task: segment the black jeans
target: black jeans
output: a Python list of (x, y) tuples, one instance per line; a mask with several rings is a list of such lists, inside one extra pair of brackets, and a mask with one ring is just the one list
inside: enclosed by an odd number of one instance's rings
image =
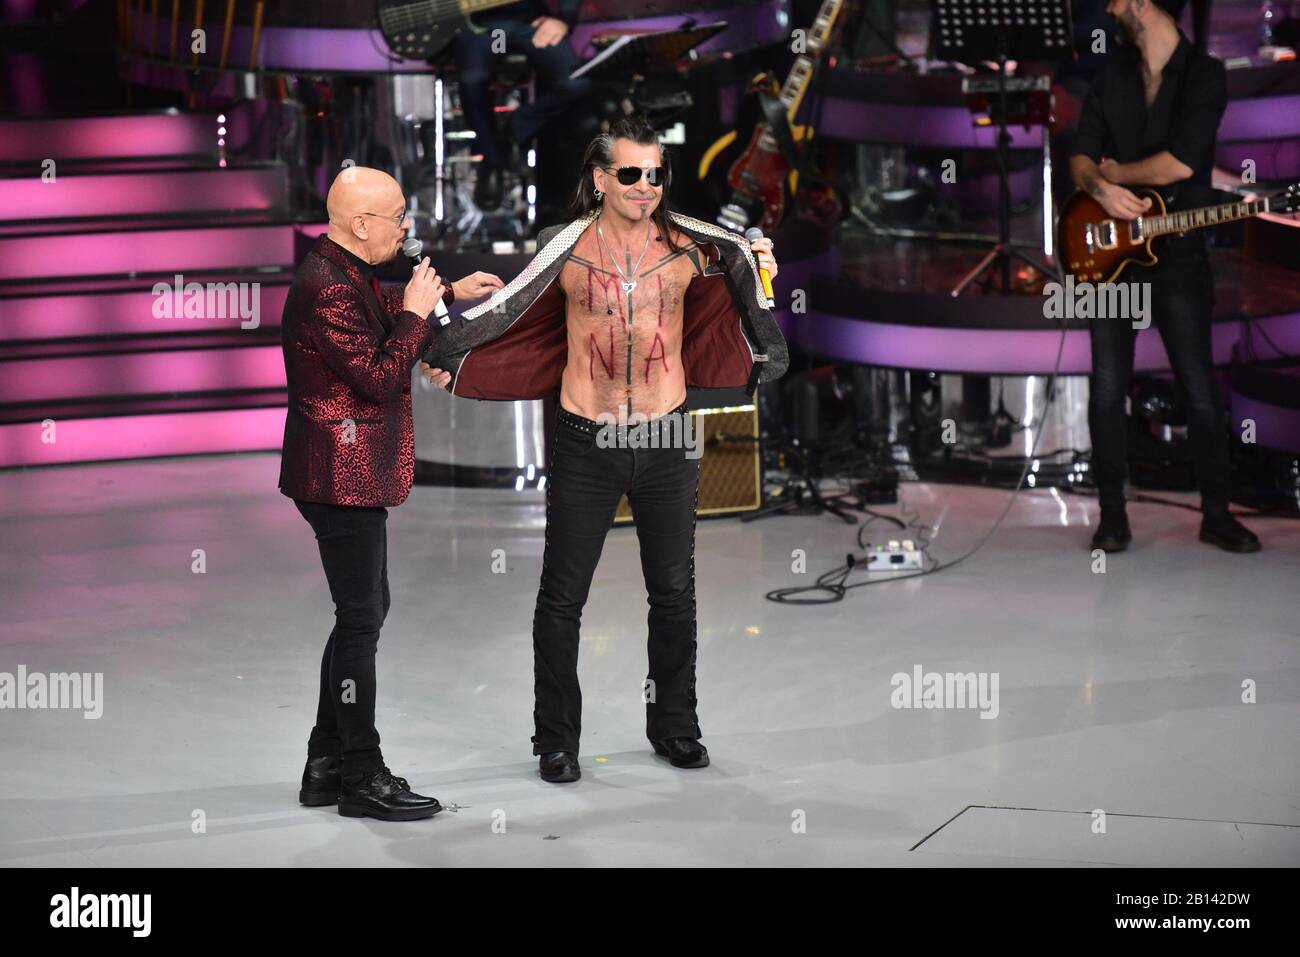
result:
[[(581, 418), (560, 407), (547, 475), (547, 521), (542, 573), (533, 626), (535, 672), (534, 755), (558, 751), (578, 752), (581, 727), (581, 693), (577, 673), (580, 616), (620, 497), (626, 492), (635, 518), (643, 574), (648, 594), (648, 684), (643, 687), (648, 738), (700, 737), (695, 697), (696, 627), (694, 547), (700, 461), (681, 447), (649, 448), (599, 447), (594, 421)], [(670, 414), (685, 419), (685, 403)]]
[[(1188, 418), (1189, 438), (1203, 509), (1228, 507), (1230, 470), (1224, 410), (1212, 364), (1210, 339), (1215, 287), (1207, 256), (1193, 248), (1189, 253), (1167, 256), (1150, 270), (1130, 266), (1119, 282), (1151, 282), (1151, 321), (1161, 335)], [(1132, 374), (1136, 332), (1128, 319), (1111, 317), (1091, 319), (1092, 370), (1088, 410), (1092, 447), (1091, 465), (1102, 508), (1123, 507), (1127, 467), (1127, 437), (1125, 402)]]
[(456, 54), (460, 76), (461, 101), (467, 122), (476, 134), (475, 142), (487, 164), (501, 166), (506, 160), (504, 147), (497, 129), (489, 85), (498, 68), (498, 54), (492, 50), (493, 30), (504, 30), (506, 53), (523, 53), (533, 66), (546, 90), (533, 103), (521, 105), (511, 119), (513, 137), (518, 144), (526, 144), (550, 121), (566, 114), (591, 92), (592, 84), (588, 78), (569, 80), (569, 74), (581, 63), (567, 36), (556, 45), (540, 48), (533, 45), (532, 38), (536, 32), (527, 19), (499, 18), (476, 21), (485, 32), (462, 31), (456, 38)]
[(343, 775), (355, 778), (383, 766), (379, 735), (375, 727), (376, 674), (375, 657), (380, 631), (391, 604), (387, 573), (386, 508), (347, 506), (295, 500), (296, 507), (313, 528), (335, 608), (335, 623), (325, 647), (321, 663), (317, 717), (308, 742), (308, 757), (335, 756), (340, 758)]

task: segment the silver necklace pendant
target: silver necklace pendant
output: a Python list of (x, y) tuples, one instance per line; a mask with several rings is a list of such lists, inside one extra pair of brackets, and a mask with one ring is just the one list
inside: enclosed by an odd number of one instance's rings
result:
[(637, 284), (636, 280), (627, 281), (625, 280), (620, 282), (625, 293), (631, 294)]

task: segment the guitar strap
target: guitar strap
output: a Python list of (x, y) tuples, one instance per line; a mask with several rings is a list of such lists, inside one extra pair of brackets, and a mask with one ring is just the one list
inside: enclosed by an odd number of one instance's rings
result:
[(792, 168), (797, 168), (802, 150), (794, 140), (785, 106), (778, 97), (764, 90), (758, 90), (759, 105), (765, 121), (776, 139), (780, 151), (785, 157)]

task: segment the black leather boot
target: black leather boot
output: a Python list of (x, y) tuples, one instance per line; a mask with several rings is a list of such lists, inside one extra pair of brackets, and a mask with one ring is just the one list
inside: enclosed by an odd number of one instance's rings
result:
[(575, 752), (558, 751), (542, 754), (539, 759), (539, 774), (545, 780), (552, 783), (565, 783), (579, 780), (582, 775)]
[(406, 780), (395, 776), (384, 766), (355, 781), (343, 780), (338, 805), (339, 815), (351, 817), (369, 817), (385, 821), (408, 821), (430, 817), (443, 809), (437, 799), (412, 792)]
[(300, 804), (307, 806), (324, 806), (336, 804), (339, 798), (341, 783), (338, 758), (331, 756), (308, 758), (303, 774), (299, 798)]
[(1204, 511), (1199, 536), (1201, 541), (1213, 544), (1226, 551), (1237, 553), (1251, 553), (1260, 551), (1262, 546), (1257, 536), (1252, 533), (1225, 509), (1214, 509)]
[(651, 742), (656, 754), (667, 757), (672, 765), (679, 768), (701, 768), (709, 766), (710, 762), (707, 750), (703, 744), (696, 739), (685, 737), (676, 737)]
[(1120, 552), (1125, 550), (1131, 541), (1131, 533), (1126, 513), (1123, 509), (1102, 509), (1097, 531), (1093, 535), (1091, 548), (1099, 548), (1106, 552)]

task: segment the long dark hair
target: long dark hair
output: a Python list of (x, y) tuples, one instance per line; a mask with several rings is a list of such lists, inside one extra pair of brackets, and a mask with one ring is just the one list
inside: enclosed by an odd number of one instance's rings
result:
[(673, 253), (681, 249), (674, 240), (669, 220), (668, 195), (671, 179), (669, 150), (661, 144), (651, 123), (642, 115), (617, 118), (610, 126), (608, 131), (593, 138), (585, 150), (580, 180), (570, 206), (570, 213), (577, 218), (599, 209), (602, 204), (595, 197), (594, 169), (598, 167), (607, 168), (613, 165), (613, 148), (615, 140), (626, 139), (640, 145), (658, 145), (662, 164), (667, 171), (661, 199), (652, 212), (651, 218), (664, 242)]

